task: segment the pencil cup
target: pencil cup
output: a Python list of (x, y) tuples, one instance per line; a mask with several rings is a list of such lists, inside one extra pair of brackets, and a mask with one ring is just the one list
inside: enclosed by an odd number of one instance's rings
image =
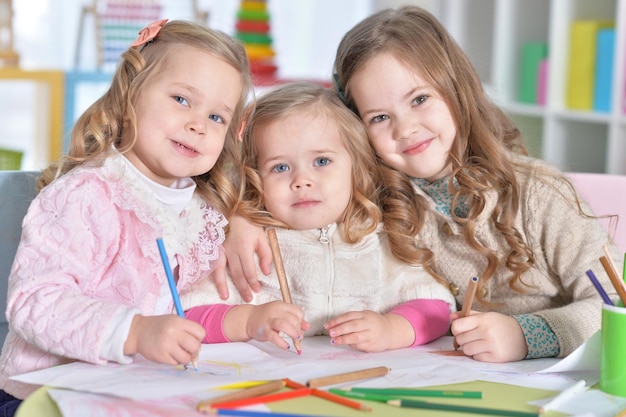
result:
[(626, 308), (622, 307), (616, 307), (604, 304), (602, 312), (601, 345), (600, 382), (600, 389), (609, 394), (626, 397)]

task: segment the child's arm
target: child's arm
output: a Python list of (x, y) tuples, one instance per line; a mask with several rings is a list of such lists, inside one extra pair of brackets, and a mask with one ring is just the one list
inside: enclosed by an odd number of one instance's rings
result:
[(133, 319), (129, 334), (124, 345), (124, 355), (132, 355), (139, 353), (149, 360), (170, 365), (186, 364), (197, 358), (205, 332), (201, 325), (191, 321), (183, 319), (175, 315), (148, 316), (136, 315)]
[[(261, 287), (257, 277), (254, 254), (258, 255), (260, 268), (266, 275), (270, 273), (270, 267), (272, 260), (272, 254), (263, 228), (252, 223), (240, 216), (233, 216), (229, 221), (229, 231), (223, 247), (227, 260), (227, 266), (232, 280), (242, 297), (247, 303), (252, 300), (252, 291), (259, 292)], [(226, 282), (227, 278), (224, 265), (219, 265), (212, 275), (214, 281), (221, 299), (225, 300), (230, 296)]]
[(289, 343), (280, 336), (281, 332), (293, 338), (301, 338), (304, 331), (308, 330), (309, 324), (304, 319), (304, 312), (297, 306), (280, 301), (275, 301), (264, 304), (258, 305), (243, 304), (234, 306), (221, 304), (194, 307), (186, 312), (186, 317), (199, 323), (206, 331), (206, 337), (203, 341), (204, 343), (241, 342), (251, 340), (268, 341), (283, 349), (289, 348)]
[(449, 305), (445, 301), (430, 299), (419, 299), (409, 301), (396, 307), (386, 314), (380, 314), (370, 311), (348, 312), (332, 319), (324, 325), (331, 337), (331, 344), (346, 344), (356, 349), (368, 352), (375, 352), (419, 345), (433, 340), (445, 334), (449, 327)]

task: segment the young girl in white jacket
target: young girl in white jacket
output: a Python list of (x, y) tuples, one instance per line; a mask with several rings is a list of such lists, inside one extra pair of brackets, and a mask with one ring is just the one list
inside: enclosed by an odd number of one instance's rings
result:
[(246, 167), (246, 189), (238, 212), (249, 222), (276, 229), (293, 304), (283, 302), (275, 267), (268, 276), (259, 272), (262, 288), (247, 305), (233, 286), (226, 301), (221, 300), (212, 282), (207, 280), (182, 298), (187, 317), (202, 324), (206, 330), (205, 343), (256, 340), (269, 341), (284, 349), (290, 347), (280, 332), (297, 340), (306, 335), (328, 334), (333, 345), (349, 345), (358, 350), (373, 352), (419, 345), (443, 336), (449, 329), (449, 314), (456, 308), (452, 294), (421, 267), (409, 265), (393, 257), (386, 234), (379, 223), (382, 216), (377, 204), (377, 161), (371, 150), (363, 125), (334, 92), (313, 83), (293, 83), (280, 86), (260, 97), (243, 133), (243, 156)]

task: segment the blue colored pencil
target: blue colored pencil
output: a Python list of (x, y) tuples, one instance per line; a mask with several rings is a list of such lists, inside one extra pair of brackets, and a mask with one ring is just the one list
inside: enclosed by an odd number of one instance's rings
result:
[(184, 313), (177, 290), (173, 275), (169, 261), (163, 242), (162, 238), (157, 238), (157, 243), (164, 268), (174, 303), (177, 314), (184, 319)]
[(614, 304), (608, 296), (608, 295), (600, 284), (592, 270), (587, 270), (586, 273), (594, 286), (598, 292), (605, 303), (609, 305), (614, 306)]
[[(162, 238), (158, 238), (156, 239), (160, 255), (167, 279), (177, 314), (182, 318), (185, 318), (184, 312), (181, 303), (172, 271)], [(196, 361), (191, 361), (196, 372), (198, 369)]]

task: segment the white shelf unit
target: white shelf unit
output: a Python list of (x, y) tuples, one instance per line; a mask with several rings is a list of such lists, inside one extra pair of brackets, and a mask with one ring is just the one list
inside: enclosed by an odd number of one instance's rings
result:
[[(437, 15), (466, 52), (477, 69), (488, 93), (518, 124), (532, 154), (544, 158), (564, 171), (626, 174), (626, 115), (624, 109), (626, 42), (626, 0), (439, 0)], [(572, 21), (579, 19), (610, 19), (615, 21), (616, 35), (613, 80), (612, 107), (610, 113), (574, 111), (566, 107), (570, 29)], [(544, 106), (523, 104), (517, 101), (522, 45), (527, 42), (546, 42), (548, 46), (549, 71), (546, 102)]]

